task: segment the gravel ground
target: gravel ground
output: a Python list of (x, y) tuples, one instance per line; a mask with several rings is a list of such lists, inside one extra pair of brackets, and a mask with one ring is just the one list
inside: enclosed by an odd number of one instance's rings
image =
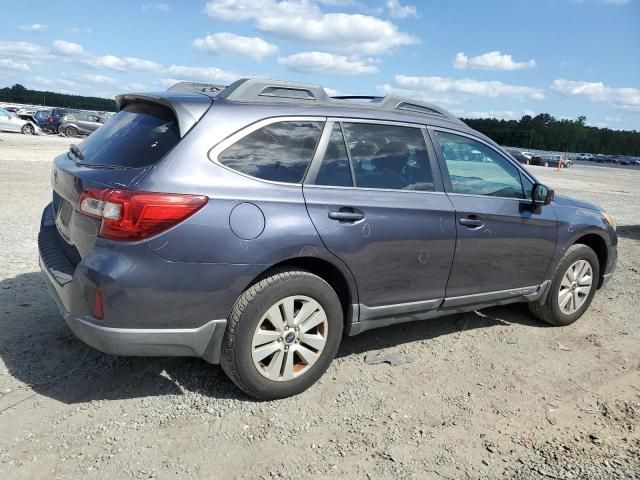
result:
[[(339, 356), (319, 383), (301, 396), (281, 401), (257, 403), (245, 397), (229, 382), (219, 368), (196, 359), (110, 357), (86, 347), (71, 335), (47, 294), (38, 269), (36, 239), (41, 210), (50, 199), (49, 177), (51, 157), (65, 150), (70, 139), (0, 134), (0, 475), (2, 479), (237, 478), (286, 479), (384, 478), (455, 479), (503, 478), (602, 479), (640, 478), (640, 336), (637, 325), (640, 308), (640, 227), (639, 170), (581, 166), (562, 171), (531, 166), (533, 172), (558, 191), (601, 203), (618, 219), (620, 237), (618, 271), (607, 288), (597, 294), (590, 310), (574, 326), (550, 328), (534, 320), (523, 305), (503, 307), (387, 328), (344, 340)], [(398, 366), (364, 364), (365, 353), (377, 349), (413, 357), (416, 361)]]

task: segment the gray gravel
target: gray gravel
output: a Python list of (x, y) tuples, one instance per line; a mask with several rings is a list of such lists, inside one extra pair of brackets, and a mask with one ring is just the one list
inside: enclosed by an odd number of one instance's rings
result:
[[(337, 359), (317, 385), (298, 397), (276, 402), (254, 402), (242, 394), (228, 381), (220, 369), (196, 359), (109, 357), (77, 342), (58, 315), (38, 271), (36, 240), (41, 210), (49, 200), (50, 161), (39, 161), (67, 148), (61, 140), (0, 134), (0, 460), (0, 479), (243, 478), (279, 479), (332, 478), (488, 479), (493, 478), (617, 479), (640, 478), (640, 335), (637, 324), (640, 310), (640, 216), (638, 190), (640, 172), (581, 166), (562, 172), (532, 166), (532, 171), (558, 190), (602, 203), (619, 221), (621, 236), (619, 269), (610, 285), (598, 294), (589, 312), (573, 326), (552, 329), (534, 320), (523, 306), (503, 307), (373, 331), (345, 340)], [(413, 363), (365, 365), (364, 356), (373, 349), (414, 359)], [(38, 152), (34, 161), (25, 161), (31, 148)]]

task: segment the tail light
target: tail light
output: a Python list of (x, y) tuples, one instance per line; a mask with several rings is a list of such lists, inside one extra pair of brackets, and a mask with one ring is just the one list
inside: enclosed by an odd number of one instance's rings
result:
[(207, 196), (145, 192), (121, 189), (87, 188), (81, 195), (78, 201), (77, 208), (81, 213), (102, 219), (99, 236), (107, 239), (123, 241), (134, 241), (146, 239), (170, 228), (183, 221), (203, 207), (207, 202)]

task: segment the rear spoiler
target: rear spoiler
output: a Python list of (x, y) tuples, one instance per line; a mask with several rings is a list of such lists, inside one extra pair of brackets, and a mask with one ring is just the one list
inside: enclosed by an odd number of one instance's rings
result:
[(181, 137), (184, 137), (203, 116), (213, 103), (213, 99), (206, 95), (194, 93), (182, 92), (156, 92), (152, 93), (141, 93), (123, 94), (115, 96), (116, 106), (116, 110), (119, 111), (129, 104), (135, 102), (147, 102), (162, 105), (170, 109), (176, 117), (178, 124)]

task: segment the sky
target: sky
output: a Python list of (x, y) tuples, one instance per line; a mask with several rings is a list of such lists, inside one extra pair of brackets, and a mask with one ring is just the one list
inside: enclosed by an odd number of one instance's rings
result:
[(124, 0), (72, 2), (68, 0), (19, 2), (0, 0), (5, 6), (0, 17), (0, 87), (20, 83), (28, 88), (106, 97), (125, 92), (161, 90), (182, 79), (227, 85), (239, 78), (255, 76), (322, 84), (331, 94), (380, 95), (391, 93), (438, 104), (461, 117), (518, 119), (525, 114), (549, 113), (558, 118), (587, 117), (587, 124), (615, 129), (640, 130), (640, 0), (368, 0), (164, 0), (160, 2)]

